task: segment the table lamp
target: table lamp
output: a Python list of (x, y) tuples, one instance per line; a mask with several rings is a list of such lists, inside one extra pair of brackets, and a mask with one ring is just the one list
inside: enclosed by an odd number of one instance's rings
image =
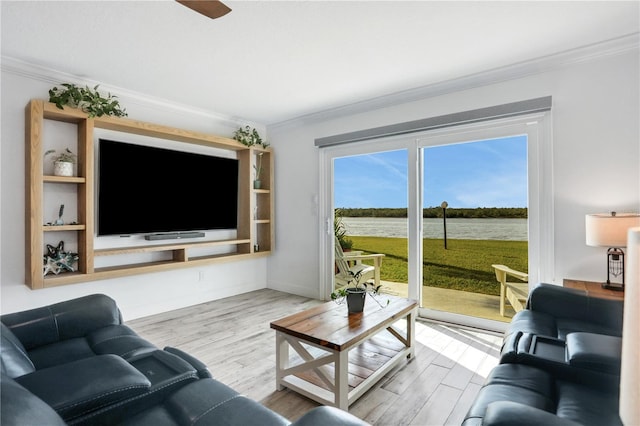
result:
[[(624, 253), (621, 247), (626, 247), (627, 235), (628, 229), (635, 226), (640, 226), (640, 215), (632, 213), (620, 213), (613, 212), (601, 214), (588, 214), (585, 221), (586, 227), (586, 244), (590, 246), (604, 247), (608, 247), (607, 254), (607, 282), (602, 284), (603, 288), (621, 291), (624, 291)], [(620, 283), (615, 283), (610, 280), (613, 277), (622, 279)]]

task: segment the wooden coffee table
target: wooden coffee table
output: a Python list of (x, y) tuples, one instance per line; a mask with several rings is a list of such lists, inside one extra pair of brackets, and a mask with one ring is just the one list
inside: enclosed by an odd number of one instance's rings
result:
[[(296, 314), (274, 321), (270, 325), (276, 332), (276, 386), (279, 391), (287, 387), (322, 404), (334, 406), (345, 410), (391, 369), (404, 359), (414, 357), (415, 320), (418, 305), (415, 300), (383, 295), (377, 298), (385, 303), (388, 298), (391, 302), (383, 308), (367, 296), (364, 313), (348, 315), (346, 304), (338, 305), (333, 302), (328, 302)], [(406, 319), (406, 330), (400, 330), (394, 324), (402, 319)], [(294, 354), (289, 353), (290, 346), (294, 350)]]

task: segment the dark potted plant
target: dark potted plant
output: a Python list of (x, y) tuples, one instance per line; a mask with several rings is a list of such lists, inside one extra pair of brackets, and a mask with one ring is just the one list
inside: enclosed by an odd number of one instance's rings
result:
[(361, 285), (359, 281), (361, 277), (361, 272), (356, 273), (350, 272), (354, 284), (352, 287), (346, 286), (331, 293), (331, 299), (338, 304), (342, 304), (346, 301), (349, 314), (364, 312), (363, 311), (367, 294), (369, 294), (376, 302), (380, 306), (384, 308), (389, 302), (388, 299), (386, 305), (377, 300), (376, 296), (379, 294), (380, 285), (376, 287), (373, 283), (366, 282)]

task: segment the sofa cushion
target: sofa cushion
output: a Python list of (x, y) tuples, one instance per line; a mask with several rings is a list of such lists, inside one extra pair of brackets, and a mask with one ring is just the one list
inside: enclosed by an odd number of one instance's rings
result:
[(558, 417), (570, 420), (583, 425), (591, 425), (598, 426), (602, 425), (613, 426), (623, 426), (619, 414), (619, 394), (615, 392), (603, 392), (596, 388), (582, 385), (570, 382), (558, 381), (557, 386), (558, 400), (556, 413)]
[[(493, 369), (468, 412), (463, 425), (483, 425), (488, 412), (492, 415), (489, 424), (513, 424), (513, 405), (508, 406), (495, 403), (500, 402), (508, 402), (520, 404), (529, 408), (529, 416), (537, 416), (530, 420), (529, 424), (550, 424), (544, 420), (551, 414), (559, 419), (558, 424), (576, 424), (599, 426), (604, 425), (613, 426), (622, 425), (618, 413), (618, 393), (558, 379), (548, 372), (531, 366), (516, 364), (500, 364)], [(521, 415), (527, 415), (527, 410), (523, 410)]]
[(34, 371), (35, 367), (27, 354), (25, 348), (17, 338), (5, 325), (0, 323), (0, 360), (2, 373), (12, 377), (17, 377)]
[(96, 355), (91, 348), (85, 338), (75, 338), (44, 345), (30, 350), (28, 354), (36, 369), (43, 369), (66, 363), (73, 362), (78, 360), (92, 357)]
[(100, 355), (48, 368), (42, 369), (15, 379), (22, 386), (44, 401), (66, 420), (81, 416), (107, 405), (144, 393), (151, 385), (150, 381), (139, 371), (121, 358), (115, 355)]
[[(518, 364), (504, 364), (496, 367), (492, 370), (483, 387), (478, 394), (473, 405), (466, 416), (467, 420), (473, 418), (480, 419), (484, 418), (488, 405), (497, 401), (510, 401), (519, 403), (548, 412), (554, 413), (556, 408), (553, 399), (554, 393), (554, 385), (552, 376), (545, 371)], [(470, 420), (466, 424), (472, 424)]]
[(258, 403), (242, 395), (225, 385), (213, 379), (201, 379), (183, 387), (170, 396), (165, 402), (128, 419), (122, 424), (132, 426), (138, 426), (147, 425), (151, 426), (198, 425), (249, 425), (258, 424), (262, 426), (276, 425), (277, 426), (290, 424), (285, 418), (270, 410)]
[(135, 332), (126, 325), (113, 325), (97, 329), (87, 334), (86, 338), (89, 345), (95, 354), (114, 354), (126, 359), (145, 353), (151, 352), (158, 349), (156, 346), (142, 338)]

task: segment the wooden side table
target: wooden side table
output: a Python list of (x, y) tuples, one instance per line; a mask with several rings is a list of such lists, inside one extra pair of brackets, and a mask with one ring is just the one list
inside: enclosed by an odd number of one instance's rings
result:
[(586, 293), (590, 296), (618, 300), (624, 300), (624, 291), (617, 291), (609, 289), (602, 288), (602, 283), (600, 282), (585, 281), (569, 279), (563, 279), (563, 286), (565, 287), (578, 289), (588, 292)]

